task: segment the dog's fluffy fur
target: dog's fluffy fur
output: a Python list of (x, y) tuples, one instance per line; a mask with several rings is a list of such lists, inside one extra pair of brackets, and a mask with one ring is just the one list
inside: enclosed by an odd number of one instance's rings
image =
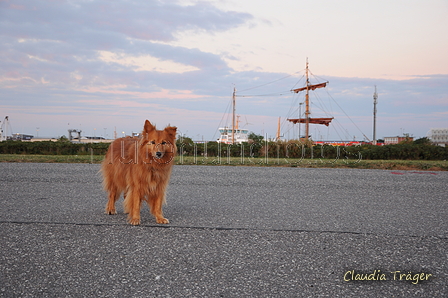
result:
[(146, 119), (143, 131), (140, 137), (136, 138), (127, 137), (118, 139), (111, 143), (105, 158), (102, 164), (103, 184), (104, 188), (108, 193), (108, 202), (106, 206), (106, 214), (116, 214), (115, 203), (124, 192), (124, 210), (128, 215), (128, 222), (133, 225), (140, 225), (140, 209), (142, 200), (147, 202), (151, 212), (155, 217), (157, 223), (164, 224), (170, 223), (163, 215), (162, 206), (165, 201), (165, 194), (172, 170), (173, 160), (177, 150), (175, 144), (176, 132), (177, 128), (169, 126), (162, 130), (158, 130)]

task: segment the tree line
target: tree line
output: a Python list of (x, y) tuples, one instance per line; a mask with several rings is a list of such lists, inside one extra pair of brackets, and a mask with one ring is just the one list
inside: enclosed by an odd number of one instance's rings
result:
[(287, 141), (269, 142), (264, 140), (260, 140), (256, 142), (250, 141), (246, 143), (230, 145), (213, 142), (195, 144), (188, 137), (182, 141), (178, 141), (178, 153), (187, 156), (206, 156), (211, 157), (218, 156), (225, 157), (229, 156), (234, 157), (258, 157), (279, 158), (344, 159), (392, 160), (448, 160), (448, 147), (442, 147), (433, 145), (429, 142), (412, 142), (390, 145), (377, 146), (369, 144), (365, 144), (358, 146), (343, 146), (321, 145), (314, 145), (310, 142), (298, 141)]
[(13, 141), (10, 140), (6, 141), (0, 142), (0, 154), (20, 154), (43, 155), (85, 155), (92, 154), (93, 149), (93, 154), (100, 155), (105, 155), (110, 144), (108, 143), (73, 143), (69, 141), (62, 140), (54, 141), (25, 142), (21, 141)]
[[(357, 159), (380, 160), (448, 160), (448, 147), (442, 147), (433, 145), (425, 138), (414, 141), (391, 145), (377, 146), (366, 144), (359, 146), (347, 146), (315, 145), (301, 141), (282, 141), (274, 142), (265, 140), (261, 137), (253, 137), (246, 143), (230, 145), (216, 142), (194, 143), (191, 138), (181, 138), (176, 141), (178, 149), (178, 155), (204, 157), (227, 157), (276, 158), (290, 158)], [(55, 142), (51, 141), (32, 142), (12, 141), (0, 142), (0, 154), (27, 154), (50, 155), (86, 155), (90, 154), (105, 155), (110, 143), (72, 143), (63, 138)]]

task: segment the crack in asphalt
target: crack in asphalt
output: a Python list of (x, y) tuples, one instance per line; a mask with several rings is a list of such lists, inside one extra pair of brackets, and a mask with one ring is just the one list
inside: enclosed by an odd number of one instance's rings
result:
[(84, 226), (117, 226), (126, 227), (149, 228), (174, 229), (208, 230), (211, 231), (249, 231), (272, 232), (290, 232), (295, 233), (336, 234), (347, 234), (356, 235), (394, 237), (428, 239), (432, 238), (442, 240), (447, 240), (448, 237), (442, 236), (430, 235), (426, 236), (416, 235), (390, 234), (381, 234), (369, 232), (340, 231), (324, 230), (289, 229), (278, 229), (256, 228), (234, 227), (217, 227), (195, 226), (164, 225), (141, 224), (138, 226), (133, 226), (129, 224), (101, 223), (81, 223), (59, 222), (49, 222), (27, 221), (0, 221), (0, 224), (17, 224), (30, 225), (34, 224), (39, 225), (61, 225)]

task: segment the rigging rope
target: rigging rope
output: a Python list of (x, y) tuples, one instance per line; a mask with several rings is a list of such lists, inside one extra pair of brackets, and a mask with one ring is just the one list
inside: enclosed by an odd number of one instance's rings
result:
[(242, 92), (258, 88), (274, 83), (279, 81), (290, 77), (300, 72), (296, 72), (296, 73), (291, 74), (281, 78), (264, 84), (257, 86), (241, 90), (238, 91), (241, 92)]
[(238, 95), (237, 93), (236, 97), (255, 97), (272, 96), (282, 96), (286, 94), (283, 94), (287, 92), (290, 93), (290, 90), (285, 90), (287, 91), (279, 91), (283, 93), (274, 93), (266, 94), (250, 95)]
[(345, 112), (329, 93), (327, 90), (327, 93), (330, 97), (336, 104), (341, 110), (344, 114), (353, 124), (361, 133), (369, 142), (371, 141), (361, 130), (356, 124)]
[(227, 119), (226, 122), (228, 121), (230, 109), (232, 102), (232, 100), (230, 100), (224, 113), (219, 124), (217, 129), (216, 129), (214, 134), (213, 137), (213, 141), (215, 138), (216, 134), (219, 130), (220, 126), (221, 128), (221, 124), (223, 121), (225, 116), (227, 115)]

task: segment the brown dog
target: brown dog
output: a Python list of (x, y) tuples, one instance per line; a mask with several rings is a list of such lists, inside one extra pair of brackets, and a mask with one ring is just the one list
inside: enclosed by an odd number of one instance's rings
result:
[(102, 164), (103, 184), (104, 188), (108, 193), (108, 202), (106, 206), (106, 214), (116, 214), (115, 203), (123, 192), (124, 194), (124, 210), (128, 215), (128, 222), (133, 225), (140, 225), (140, 209), (142, 200), (147, 202), (151, 212), (155, 217), (157, 223), (164, 224), (169, 223), (168, 219), (164, 218), (162, 210), (162, 205), (165, 201), (165, 193), (170, 177), (175, 154), (177, 150), (175, 142), (177, 128), (169, 126), (162, 130), (158, 130), (146, 119), (142, 135), (138, 138), (133, 138), (129, 137), (116, 139), (110, 146)]

